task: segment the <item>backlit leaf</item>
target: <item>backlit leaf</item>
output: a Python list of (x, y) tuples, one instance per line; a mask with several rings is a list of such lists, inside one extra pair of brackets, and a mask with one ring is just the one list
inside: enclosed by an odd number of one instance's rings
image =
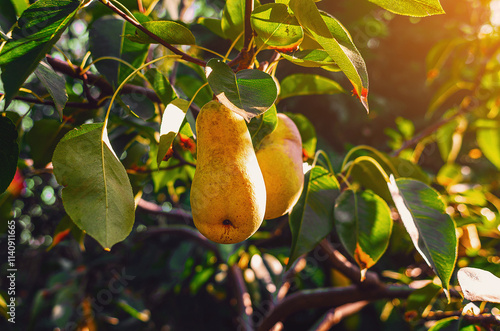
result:
[(270, 3), (258, 7), (252, 12), (251, 19), (252, 27), (262, 41), (270, 48), (283, 51), (295, 50), (303, 39), (303, 31), (296, 18), (290, 14), (286, 5), (278, 3)]
[(280, 82), (280, 92), (279, 96), (280, 100), (285, 98), (294, 96), (315, 95), (345, 93), (344, 89), (335, 81), (323, 76), (311, 74), (302, 74), (293, 74), (286, 77)]
[[(194, 45), (196, 42), (194, 36), (188, 28), (181, 24), (173, 21), (148, 21), (141, 24), (145, 27), (145, 28), (169, 44), (178, 45)], [(140, 30), (135, 28), (134, 32), (125, 35), (125, 36), (136, 43), (151, 44), (159, 43)]]
[(387, 10), (397, 14), (411, 16), (419, 17), (428, 16), (445, 13), (439, 1), (440, 0), (401, 0), (397, 1), (389, 0), (368, 0)]
[(477, 132), (476, 136), (477, 142), (481, 150), (485, 157), (499, 169), (500, 169), (500, 126), (499, 122), (492, 120), (485, 119), (481, 119), (476, 122)]
[(303, 152), (307, 158), (313, 158), (316, 151), (317, 137), (315, 128), (313, 125), (305, 115), (297, 113), (286, 113), (286, 115), (292, 119), (297, 127), (300, 133), (302, 142)]
[(368, 96), (368, 76), (365, 62), (358, 51), (346, 29), (334, 18), (320, 13), (313, 0), (290, 0), (289, 4), (300, 24), (304, 29), (308, 33), (320, 44), (340, 68), (351, 82), (354, 87), (355, 92), (368, 112), (367, 94)]

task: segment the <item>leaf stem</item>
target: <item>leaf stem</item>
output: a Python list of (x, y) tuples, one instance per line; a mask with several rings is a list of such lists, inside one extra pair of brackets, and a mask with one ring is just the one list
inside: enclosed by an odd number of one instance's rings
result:
[(372, 157), (366, 156), (361, 156), (357, 158), (351, 163), (346, 175), (347, 179), (349, 177), (354, 165), (362, 161), (366, 161), (372, 163), (383, 176), (386, 182), (390, 182), (389, 176), (387, 174), (380, 164), (374, 159)]

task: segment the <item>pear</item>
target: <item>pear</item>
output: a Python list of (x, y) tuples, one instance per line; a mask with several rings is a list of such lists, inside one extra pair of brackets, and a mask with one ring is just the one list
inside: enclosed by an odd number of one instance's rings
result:
[(251, 236), (260, 226), (263, 220), (266, 206), (266, 192), (264, 180), (253, 147), (251, 137), (244, 119), (217, 101), (211, 101), (202, 107), (196, 121), (197, 141), (197, 165), (191, 188), (190, 197), (194, 224), (203, 235), (214, 242), (226, 244), (241, 242)]
[(265, 219), (273, 219), (279, 217), (288, 213), (299, 199), (304, 183), (302, 152), (302, 143), (299, 131), (295, 124), (289, 117), (282, 113), (279, 113), (277, 126), (274, 131), (263, 138), (259, 147), (256, 152), (257, 158), (265, 181), (267, 197)]

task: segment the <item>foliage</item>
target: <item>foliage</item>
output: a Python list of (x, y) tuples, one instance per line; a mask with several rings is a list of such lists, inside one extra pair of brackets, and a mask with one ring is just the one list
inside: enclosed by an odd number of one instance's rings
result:
[[(498, 281), (499, 267), (500, 203), (500, 24), (491, 11), (499, 1), (469, 0), (458, 4), (450, 0), (371, 0), (316, 2), (312, 0), (246, 1), (155, 1), (3, 0), (0, 16), (0, 157), (0, 243), (8, 242), (15, 231), (17, 286), (14, 294), (9, 293), (7, 243), (1, 247), (0, 311), (4, 325), (22, 330), (66, 329), (177, 330), (218, 329), (268, 330), (277, 325), (287, 330), (492, 329), (500, 325)], [(200, 108), (214, 98), (246, 119), (254, 148), (277, 126), (277, 112), (286, 112), (297, 125), (303, 141), (305, 184), (300, 198), (289, 215), (265, 221), (257, 233), (241, 244), (217, 245), (202, 236), (194, 227), (190, 211), (189, 193), (196, 166), (196, 118)], [(11, 325), (8, 304), (13, 296), (16, 302), (15, 325)], [(422, 48), (413, 53), (394, 41), (399, 39)], [(420, 82), (410, 71), (415, 68), (427, 74)]]

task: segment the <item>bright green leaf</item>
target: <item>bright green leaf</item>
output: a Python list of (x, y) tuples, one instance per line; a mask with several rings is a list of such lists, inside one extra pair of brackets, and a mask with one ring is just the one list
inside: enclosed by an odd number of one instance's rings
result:
[(340, 68), (351, 82), (364, 107), (368, 110), (367, 96), (368, 94), (368, 76), (365, 62), (354, 44), (348, 32), (335, 18), (321, 14), (313, 0), (291, 0), (289, 4), (300, 24), (325, 50)]
[(13, 179), (16, 172), (19, 152), (19, 147), (17, 141), (18, 134), (15, 125), (9, 118), (0, 115), (0, 190), (0, 194), (4, 192), (8, 187)]
[[(150, 21), (142, 23), (145, 28), (169, 44), (178, 45), (192, 45), (196, 44), (195, 37), (188, 28), (181, 24), (173, 21)], [(159, 43), (139, 29), (135, 29), (133, 32), (125, 35), (128, 39), (137, 43), (148, 44)]]
[(0, 54), (0, 59), (1, 75), (4, 86), (6, 103), (6, 108), (19, 89), (28, 77), (36, 68), (39, 62), (50, 50), (70, 23), (80, 6), (80, 1), (76, 0), (39, 0), (24, 11), (12, 33), (12, 38), (3, 47)]
[(145, 75), (149, 82), (152, 86), (161, 101), (164, 105), (168, 105), (176, 96), (176, 95), (170, 83), (166, 77), (156, 68), (152, 68), (147, 71)]
[(263, 113), (273, 105), (277, 97), (277, 87), (273, 78), (267, 73), (254, 69), (247, 69), (239, 71), (235, 74), (230, 67), (219, 59), (211, 59), (207, 64), (205, 71), (209, 85), (220, 102), (233, 111), (240, 115), (248, 121), (252, 118)]
[(393, 200), (408, 233), (415, 247), (419, 253), (426, 262), (434, 271), (441, 281), (443, 288), (448, 291), (450, 278), (453, 272), (455, 263), (457, 256), (457, 240), (455, 227), (455, 223), (445, 211), (445, 205), (438, 193), (432, 188), (421, 182), (414, 180), (401, 178), (395, 181), (392, 175), (391, 180), (388, 184)]
[(68, 99), (68, 94), (67, 94), (65, 85), (66, 83), (65, 79), (59, 75), (45, 62), (41, 61), (39, 65), (35, 71), (35, 73), (38, 78), (48, 91), (54, 101), (56, 109), (57, 109), (62, 120), (63, 110)]
[(86, 124), (67, 133), (56, 147), (53, 157), (54, 173), (58, 182), (65, 187), (62, 192), (63, 203), (66, 211), (76, 225), (99, 242), (104, 248), (109, 249), (115, 244), (125, 239), (133, 228), (135, 206), (131, 186), (125, 169), (114, 153), (110, 146), (107, 136), (102, 137), (103, 133), (103, 123), (96, 124)]
[(296, 125), (300, 133), (302, 142), (303, 152), (305, 152), (307, 158), (313, 158), (316, 152), (317, 137), (315, 128), (311, 122), (307, 118), (307, 117), (302, 114), (294, 113), (286, 113), (286, 115), (292, 119)]
[(168, 151), (174, 139), (177, 135), (180, 129), (182, 124), (185, 120), (186, 113), (188, 109), (189, 103), (188, 101), (181, 99), (175, 99), (169, 104), (167, 106), (163, 114), (161, 123), (160, 132), (160, 138), (157, 157), (158, 168)]
[(394, 13), (402, 15), (420, 17), (441, 14), (445, 13), (439, 1), (440, 0), (400, 0), (396, 1), (390, 0), (369, 0), (385, 9)]
[[(222, 31), (224, 36), (232, 41), (239, 39), (235, 46), (237, 50), (242, 48), (244, 39), (241, 35), (243, 34), (244, 28), (245, 4), (245, 0), (227, 0), (224, 8), (221, 21), (221, 25)], [(261, 4), (257, 0), (254, 0), (254, 10)]]
[(252, 118), (248, 124), (248, 128), (252, 138), (252, 142), (255, 150), (257, 150), (263, 138), (272, 132), (276, 128), (277, 124), (277, 115), (276, 106), (274, 105), (264, 113), (256, 117)]
[(296, 18), (290, 14), (286, 5), (277, 3), (270, 3), (258, 7), (252, 12), (251, 19), (251, 23), (254, 30), (262, 41), (270, 48), (282, 51), (295, 50), (303, 39), (303, 31)]
[(206, 18), (202, 17), (198, 19), (197, 23), (202, 25), (209, 29), (212, 32), (218, 36), (222, 38), (225, 38), (224, 32), (222, 30), (222, 24), (220, 19), (208, 18)]
[(320, 166), (316, 166), (305, 174), (303, 191), (297, 203), (291, 212), (289, 221), (292, 234), (292, 243), (289, 261), (286, 268), (289, 268), (298, 257), (310, 251), (324, 238), (333, 230), (333, 219), (334, 203), (340, 192), (338, 183), (335, 176)]
[(476, 121), (477, 130), (476, 139), (479, 146), (485, 157), (499, 169), (500, 169), (500, 125), (497, 121), (484, 119)]
[(280, 100), (285, 98), (294, 96), (313, 95), (330, 94), (345, 93), (345, 90), (335, 81), (323, 76), (311, 74), (303, 74), (299, 73), (297, 74), (293, 74), (286, 77), (280, 82), (280, 92), (279, 96)]
[(386, 250), (389, 243), (393, 223), (391, 217), (391, 212), (387, 204), (383, 199), (369, 191), (357, 192), (350, 190), (346, 190), (337, 198), (334, 211), (335, 221), (335, 226), (341, 242), (348, 252), (355, 260), (360, 267), (362, 275), (377, 262)]
[(340, 69), (335, 63), (328, 53), (324, 50), (320, 49), (306, 49), (304, 50), (300, 50), (289, 53), (280, 53), (282, 57), (291, 62), (297, 65), (305, 67), (321, 67), (327, 70), (334, 71), (339, 71)]

